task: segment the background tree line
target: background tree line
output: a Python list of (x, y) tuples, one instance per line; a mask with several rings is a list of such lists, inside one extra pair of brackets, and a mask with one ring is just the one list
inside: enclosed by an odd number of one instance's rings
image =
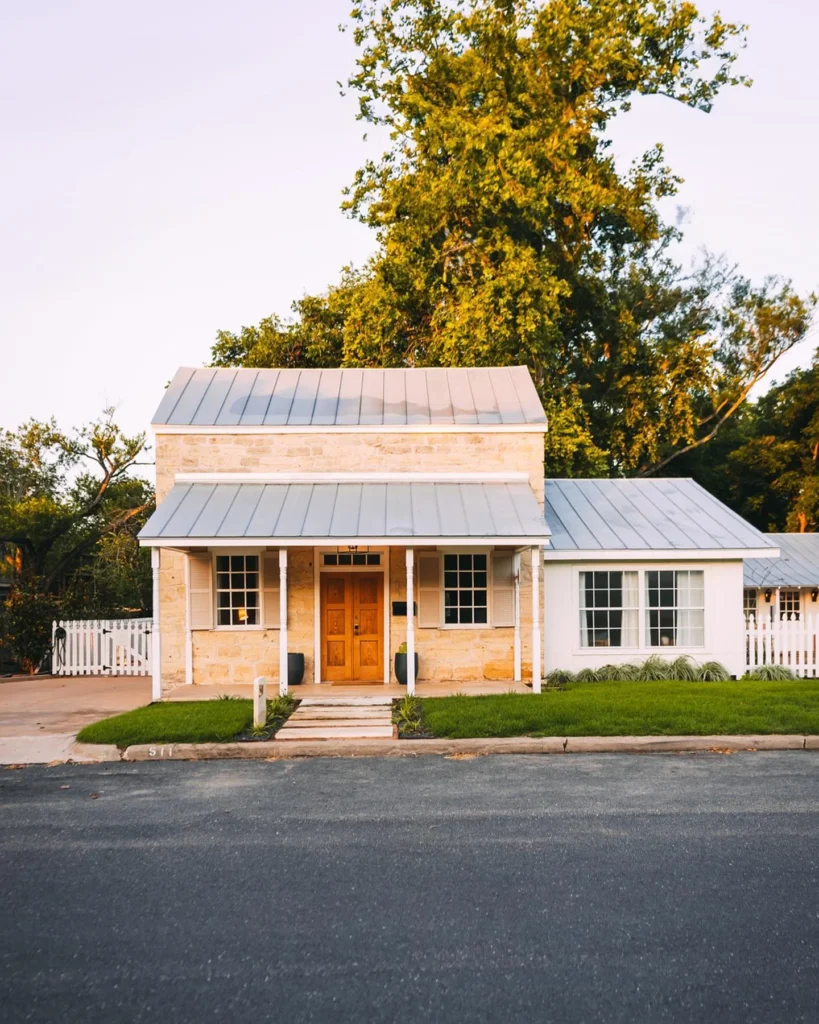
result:
[(33, 672), (48, 649), (53, 618), (110, 618), (151, 613), (151, 573), (149, 552), (140, 550), (136, 536), (155, 505), (152, 485), (132, 474), (145, 450), (145, 436), (126, 437), (114, 422), (110, 408), (95, 422), (75, 431), (62, 432), (53, 420), (46, 423), (31, 421), (15, 431), (0, 431), (0, 659), (6, 672), (14, 665)]
[(674, 259), (682, 232), (659, 215), (659, 202), (675, 194), (679, 183), (658, 144), (625, 170), (615, 165), (610, 129), (636, 96), (654, 95), (707, 113), (723, 89), (751, 84), (734, 69), (747, 27), (700, 15), (694, 3), (661, 0), (360, 0), (350, 16), (359, 59), (346, 87), (358, 98), (360, 120), (385, 130), (390, 142), (380, 159), (366, 162), (345, 192), (344, 209), (374, 229), (379, 247), (363, 268), (346, 267), (326, 293), (298, 298), (288, 320), (272, 315), (256, 326), (218, 333), (211, 357), (215, 365), (314, 367), (528, 364), (550, 419), (544, 459), (549, 475), (691, 474), (761, 528), (817, 529), (816, 368), (796, 373), (758, 402), (748, 398), (779, 358), (807, 335), (817, 300), (775, 276), (754, 284), (725, 259), (706, 254), (690, 269)]

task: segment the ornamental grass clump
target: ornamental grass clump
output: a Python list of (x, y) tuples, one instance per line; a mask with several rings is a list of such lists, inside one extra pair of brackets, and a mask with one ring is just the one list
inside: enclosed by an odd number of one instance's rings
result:
[(730, 680), (730, 675), (727, 669), (720, 663), (716, 661), (709, 661), (700, 666), (697, 675), (697, 681), (714, 682), (724, 682)]
[(597, 670), (590, 668), (583, 668), (575, 675), (575, 681), (582, 683), (590, 683), (599, 681), (598, 678)]
[(575, 681), (575, 674), (569, 670), (559, 669), (555, 669), (548, 673), (545, 678), (546, 686), (555, 689), (561, 689), (567, 684)]
[(796, 679), (792, 670), (785, 666), (768, 664), (766, 665), (761, 665), (745, 676), (746, 679), (761, 681), (786, 681)]
[(668, 665), (668, 677), (672, 679), (683, 681), (697, 681), (699, 677), (699, 669), (689, 656), (680, 656)]
[(669, 664), (656, 655), (651, 655), (639, 668), (638, 681), (645, 682), (667, 680), (670, 676)]

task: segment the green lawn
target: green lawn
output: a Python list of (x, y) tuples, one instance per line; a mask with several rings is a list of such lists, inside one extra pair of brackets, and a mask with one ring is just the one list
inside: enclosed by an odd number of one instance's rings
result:
[(526, 736), (702, 735), (715, 734), (819, 734), (819, 680), (768, 682), (742, 680), (720, 683), (670, 681), (571, 683), (562, 691), (547, 691), (541, 695), (513, 694), (467, 697), (428, 698), (422, 701), (424, 725), (434, 736), (452, 738)]
[(121, 748), (136, 744), (155, 743), (187, 743), (228, 741), (251, 726), (253, 714), (251, 699), (154, 703), (86, 726), (77, 736), (79, 742), (115, 744)]

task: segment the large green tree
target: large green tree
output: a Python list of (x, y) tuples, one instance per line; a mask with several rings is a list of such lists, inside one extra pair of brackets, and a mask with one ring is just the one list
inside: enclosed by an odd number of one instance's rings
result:
[(793, 371), (782, 383), (771, 388), (757, 400), (749, 403), (716, 440), (713, 450), (696, 450), (681, 458), (674, 471), (692, 474), (711, 490), (761, 529), (772, 531), (819, 532), (819, 354), (818, 350), (810, 367)]
[(550, 473), (653, 473), (714, 440), (782, 353), (805, 336), (815, 302), (774, 277), (756, 287), (723, 261), (710, 258), (687, 272), (673, 258), (679, 231), (661, 221), (657, 204), (675, 193), (680, 181), (666, 165), (660, 144), (623, 171), (611, 155), (612, 129), (636, 96), (653, 96), (708, 112), (723, 87), (748, 83), (733, 70), (746, 27), (700, 16), (694, 3), (669, 0), (362, 0), (351, 13), (359, 60), (348, 86), (358, 97), (360, 119), (383, 130), (390, 141), (381, 159), (366, 162), (347, 191), (344, 207), (377, 232), (379, 250), (362, 272), (347, 271), (327, 295), (302, 299), (289, 323), (273, 318), (237, 334), (221, 331), (212, 355), (219, 365), (477, 365), (525, 363), (530, 367), (550, 418), (545, 462)]
[(126, 437), (114, 422), (112, 410), (106, 410), (100, 419), (74, 432), (62, 432), (53, 420), (46, 423), (32, 421), (15, 431), (0, 431), (0, 576), (11, 581), (11, 593), (0, 612), (0, 642), (26, 667), (33, 669), (48, 646), (51, 617), (113, 617), (150, 609), (150, 567), (147, 553), (140, 550), (135, 536), (155, 505), (151, 484), (131, 474), (145, 450), (145, 436)]

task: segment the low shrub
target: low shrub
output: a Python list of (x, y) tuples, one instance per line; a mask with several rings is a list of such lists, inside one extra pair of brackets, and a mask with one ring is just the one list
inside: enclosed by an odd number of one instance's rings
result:
[(745, 678), (752, 680), (765, 681), (786, 681), (795, 679), (795, 676), (791, 669), (785, 666), (768, 664), (760, 666), (755, 669), (751, 672), (746, 674)]
[[(719, 662), (711, 661), (699, 666), (688, 656), (682, 655), (672, 661), (666, 661), (657, 655), (652, 655), (641, 664), (628, 663), (604, 665), (596, 669), (584, 668), (575, 674), (566, 669), (555, 669), (546, 676), (546, 685), (558, 689), (574, 681), (582, 683), (623, 681), (628, 682), (646, 682), (676, 680), (684, 682), (705, 681), (728, 681), (730, 676), (726, 668)], [(786, 675), (763, 675), (759, 679), (792, 679), (790, 670), (782, 668)], [(778, 666), (763, 666), (776, 670)]]
[(577, 682), (586, 683), (599, 681), (597, 673), (597, 670), (589, 668), (582, 669), (576, 674), (575, 679)]

